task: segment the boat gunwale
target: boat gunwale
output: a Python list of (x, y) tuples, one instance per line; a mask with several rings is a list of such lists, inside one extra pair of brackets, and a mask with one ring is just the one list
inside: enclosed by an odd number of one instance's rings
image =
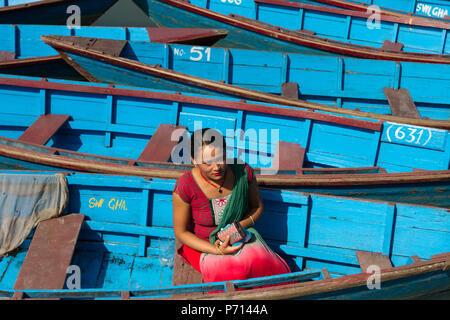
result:
[[(291, 7), (307, 9), (315, 11), (332, 13), (335, 14), (355, 17), (364, 18), (370, 18), (373, 13), (363, 12), (360, 10), (356, 11), (351, 9), (338, 7), (338, 8), (329, 7), (299, 2), (295, 2), (284, 0), (254, 0), (255, 3), (264, 3), (278, 5), (287, 7)], [(386, 13), (386, 10), (380, 10), (380, 14), (379, 17), (381, 21), (396, 23), (407, 25), (414, 25), (426, 27), (446, 29), (446, 30), (450, 29), (450, 24), (443, 21), (438, 21), (431, 19), (413, 16), (397, 16)], [(370, 9), (367, 5), (366, 9)]]
[[(327, 279), (318, 280), (311, 282), (306, 282), (295, 284), (282, 285), (275, 287), (253, 289), (246, 291), (238, 291), (229, 293), (225, 292), (212, 295), (200, 296), (194, 297), (199, 300), (222, 299), (230, 300), (243, 299), (286, 299), (300, 297), (299, 294), (310, 295), (348, 289), (360, 286), (365, 286), (369, 277), (374, 275), (371, 273), (362, 272), (362, 273)], [(386, 269), (382, 269), (380, 275), (382, 283), (385, 282), (436, 271), (446, 271), (450, 269), (450, 253), (444, 253), (436, 257), (429, 260), (416, 262), (410, 264)], [(180, 299), (192, 299), (187, 296)], [(270, 295), (272, 293), (276, 294)]]
[[(174, 296), (162, 298), (140, 298), (139, 296), (133, 297), (133, 300), (244, 300), (268, 300), (298, 298), (310, 296), (365, 286), (368, 280), (374, 274), (365, 272), (355, 274), (347, 275), (332, 278), (328, 278), (291, 284), (281, 284), (274, 287), (249, 289), (244, 291), (226, 291), (225, 285), (232, 282), (220, 282), (210, 283), (211, 286), (221, 286), (225, 291), (221, 292), (204, 295), (200, 293), (204, 291), (195, 291), (186, 296)], [(450, 252), (434, 255), (429, 260), (419, 261), (409, 264), (380, 270), (380, 278), (382, 283), (439, 271), (448, 271), (450, 268)], [(143, 296), (148, 289), (124, 290), (81, 289), (81, 290), (0, 290), (4, 294), (8, 294), (10, 299), (14, 299), (15, 295), (19, 293), (25, 294), (29, 293), (54, 293), (63, 292), (69, 294), (73, 292), (75, 294), (80, 291), (87, 292), (91, 291), (94, 295), (93, 297), (102, 297), (102, 293), (107, 296), (114, 296), (127, 299), (131, 298), (133, 293), (142, 293)], [(174, 289), (185, 286), (160, 287), (161, 290), (168, 289)], [(189, 286), (194, 289), (196, 285), (194, 284)]]
[[(49, 153), (34, 151), (6, 145), (0, 145), (0, 155), (17, 159), (45, 165), (61, 167), (72, 170), (76, 170), (94, 173), (100, 173), (120, 175), (129, 175), (148, 178), (177, 179), (183, 174), (183, 171), (174, 169), (139, 167), (126, 164), (107, 163), (93, 160), (76, 158), (55, 154), (55, 152), (61, 151), (65, 153), (77, 155), (81, 157), (85, 156), (89, 156), (107, 160), (117, 160), (129, 163), (139, 162), (147, 164), (154, 164), (171, 165), (167, 162), (155, 162), (139, 161), (132, 159), (124, 159), (81, 153), (64, 149), (60, 149), (29, 143), (20, 142), (18, 140), (0, 137), (1, 140), (33, 146), (49, 150)], [(300, 186), (325, 186), (330, 184), (331, 179), (334, 185), (373, 185), (385, 183), (394, 184), (445, 182), (450, 180), (450, 170), (439, 170), (431, 171), (420, 171), (393, 173), (366, 173), (344, 174), (303, 175), (301, 174), (264, 175), (258, 174), (256, 175), (258, 182), (261, 186), (282, 185), (287, 187)]]
[[(385, 15), (393, 16), (402, 18), (409, 19), (413, 18), (413, 20), (430, 21), (430, 23), (445, 23), (446, 19), (434, 17), (428, 17), (428, 16), (416, 13), (380, 6), (380, 12)], [(315, 0), (315, 1), (326, 4), (340, 7), (352, 10), (366, 11), (370, 8), (368, 4), (362, 2), (339, 0)]]

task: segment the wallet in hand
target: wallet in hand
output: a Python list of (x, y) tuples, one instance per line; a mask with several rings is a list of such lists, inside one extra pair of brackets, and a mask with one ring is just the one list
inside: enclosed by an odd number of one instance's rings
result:
[(229, 225), (224, 229), (218, 232), (217, 235), (218, 239), (223, 242), (224, 242), (229, 234), (230, 237), (229, 244), (231, 245), (242, 240), (246, 237), (247, 234), (240, 224), (236, 222), (233, 222), (233, 223)]

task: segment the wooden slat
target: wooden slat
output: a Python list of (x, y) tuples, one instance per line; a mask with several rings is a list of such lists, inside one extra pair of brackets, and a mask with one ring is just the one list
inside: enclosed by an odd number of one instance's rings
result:
[(328, 270), (325, 268), (321, 269), (321, 270), (324, 277), (324, 279), (331, 279), (331, 277)]
[(50, 139), (65, 123), (70, 117), (69, 115), (63, 115), (49, 114), (47, 115), (42, 115), (20, 136), (18, 140), (24, 142), (34, 143), (36, 144), (45, 145)]
[(392, 264), (388, 256), (380, 253), (363, 251), (356, 251), (356, 255), (362, 271), (366, 272), (369, 266), (374, 265), (379, 266), (380, 270), (392, 268)]
[(81, 214), (72, 214), (43, 221), (37, 227), (26, 256), (14, 285), (14, 290), (39, 289), (63, 289), (67, 273), (67, 269), (70, 265), (73, 254), (80, 230), (85, 216)]
[[(203, 283), (202, 275), (189, 264), (182, 260), (177, 252), (181, 245), (182, 245), (180, 241), (176, 238), (175, 247), (174, 257), (173, 280), (173, 284), (174, 286), (190, 284), (198, 284)], [(174, 294), (173, 297), (182, 298), (180, 297), (188, 296), (188, 294)], [(198, 294), (203, 294), (202, 292)]]
[(387, 98), (393, 115), (399, 117), (411, 118), (416, 119), (421, 119), (420, 113), (419, 113), (413, 100), (412, 99), (410, 94), (408, 90), (403, 88), (396, 90), (392, 88), (383, 88), (384, 93)]
[(299, 144), (292, 143), (284, 141), (279, 141), (271, 168), (269, 170), (288, 171), (294, 171), (300, 173), (303, 166), (305, 151)]
[(171, 136), (174, 131), (178, 129), (187, 129), (182, 126), (175, 126), (167, 124), (160, 124), (138, 159), (138, 161), (144, 161), (165, 162), (169, 161), (173, 149), (178, 143), (178, 141), (172, 141)]
[(173, 43), (190, 45), (194, 45), (211, 46), (215, 43), (220, 39), (227, 37), (228, 31), (224, 29), (210, 29), (188, 28), (174, 28), (154, 27), (150, 27), (146, 28), (150, 38), (150, 41), (154, 43), (156, 42), (161, 43)]
[(398, 42), (392, 42), (388, 40), (385, 40), (382, 46), (382, 49), (385, 50), (396, 52), (401, 52), (404, 46), (402, 43)]
[(282, 84), (282, 96), (287, 98), (296, 99), (298, 100), (299, 98), (299, 87), (297, 82), (286, 82)]
[(8, 51), (0, 51), (0, 62), (9, 61), (11, 61), (16, 59), (16, 56), (14, 52)]

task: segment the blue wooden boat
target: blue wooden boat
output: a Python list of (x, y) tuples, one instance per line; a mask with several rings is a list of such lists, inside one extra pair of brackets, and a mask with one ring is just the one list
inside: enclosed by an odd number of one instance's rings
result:
[[(200, 126), (215, 128), (228, 136), (228, 153), (244, 160), (255, 168), (261, 186), (293, 189), (318, 193), (450, 207), (450, 142), (449, 131), (363, 119), (349, 118), (337, 115), (251, 102), (243, 102), (238, 99), (227, 98), (219, 99), (199, 95), (157, 91), (128, 87), (57, 80), (2, 76), (0, 80), (0, 99), (3, 103), (0, 108), (0, 166), (9, 169), (53, 170), (69, 170), (170, 179), (176, 178), (190, 168), (190, 159), (179, 159), (171, 153), (181, 140), (171, 137), (175, 130), (182, 129), (191, 132)], [(243, 139), (238, 133), (239, 128), (244, 131)]]
[(41, 35), (50, 34), (88, 36), (101, 37), (105, 39), (128, 40), (161, 43), (180, 43), (210, 46), (227, 35), (227, 30), (205, 29), (157, 28), (149, 27), (145, 28), (129, 27), (83, 27), (70, 29), (65, 26), (31, 25), (0, 25), (0, 36), (2, 40), (0, 51), (0, 73), (65, 79), (78, 80), (84, 80), (82, 76), (71, 67), (65, 63), (55, 50), (41, 41)]
[[(120, 57), (136, 60), (152, 65), (160, 64), (165, 68), (211, 80), (220, 81), (242, 87), (269, 93), (284, 94), (291, 85), (291, 96), (307, 101), (335, 106), (341, 108), (356, 109), (373, 113), (392, 114), (396, 116), (450, 120), (450, 92), (447, 85), (450, 80), (450, 65), (425, 64), (323, 56), (279, 53), (249, 50), (214, 48), (199, 46), (167, 45), (155, 43), (128, 41), (120, 53)], [(400, 96), (408, 98), (410, 111), (400, 110)], [(75, 38), (69, 39), (80, 47), (87, 40)], [(105, 53), (114, 54), (115, 45), (110, 44), (110, 49), (101, 49)], [(112, 79), (102, 77), (99, 81), (111, 81)], [(91, 39), (99, 44), (103, 39)], [(139, 85), (137, 81), (129, 84)], [(80, 62), (76, 67), (83, 67)], [(89, 71), (85, 70), (81, 74), (85, 74)], [(101, 47), (107, 47), (109, 42)]]
[[(216, 63), (205, 71), (202, 62), (192, 64), (191, 58), (197, 59), (202, 58), (207, 60), (211, 58), (212, 49), (204, 47), (191, 47), (189, 54), (183, 54), (184, 50), (180, 49), (171, 56), (178, 55), (185, 56), (178, 60), (173, 58), (170, 64), (170, 51), (167, 45), (162, 53), (160, 45), (158, 54), (163, 65), (159, 63), (155, 65), (138, 61), (135, 53), (127, 41), (111, 40), (105, 43), (100, 39), (77, 37), (51, 36), (44, 36), (42, 40), (60, 52), (65, 61), (91, 82), (104, 82), (112, 84), (122, 84), (156, 89), (180, 91), (220, 96), (232, 96), (275, 104), (291, 106), (360, 117), (370, 118), (415, 125), (449, 129), (450, 123), (448, 117), (442, 116), (447, 120), (421, 119), (420, 115), (412, 116), (406, 114), (412, 110), (414, 102), (404, 104), (406, 99), (401, 98), (402, 103), (397, 106), (406, 109), (406, 113), (399, 112), (399, 116), (336, 107), (309, 101), (305, 101), (255, 90), (260, 85), (262, 90), (265, 79), (259, 76), (257, 67), (255, 80), (255, 73), (246, 73), (245, 69), (240, 66), (235, 67), (238, 71), (244, 70), (239, 86), (227, 83), (225, 79), (233, 83), (229, 62), (220, 60), (220, 53)], [(151, 52), (154, 47), (144, 45), (136, 52), (141, 52), (139, 56), (155, 56), (151, 53), (143, 53), (147, 50)], [(287, 71), (286, 60), (282, 60), (281, 73), (281, 81), (285, 80)], [(254, 85), (249, 88), (243, 88), (245, 82), (249, 83), (246, 77), (254, 78)], [(226, 51), (222, 51), (224, 59), (230, 59)], [(398, 92), (403, 90), (388, 90), (398, 97)], [(273, 64), (267, 60), (264, 60), (264, 64)], [(448, 109), (443, 105), (444, 114)], [(247, 54), (242, 52), (245, 60)], [(175, 65), (181, 61), (179, 68)], [(342, 85), (340, 78), (337, 84)], [(222, 78), (219, 82), (218, 77)]]
[[(406, 19), (381, 15), (379, 25), (367, 27), (371, 15), (352, 10), (343, 10), (340, 14), (336, 13), (339, 9), (278, 0), (256, 0), (238, 1), (238, 5), (229, 2), (223, 3), (219, 0), (186, 2), (178, 0), (134, 0), (137, 5), (160, 26), (173, 27), (201, 27), (224, 28), (229, 30), (229, 35), (223, 40), (224, 46), (251, 49), (274, 51), (307, 53), (308, 52), (347, 55), (366, 58), (386, 60), (440, 63), (448, 63), (448, 34), (449, 22), (431, 22), (433, 26), (423, 22), (411, 22)], [(172, 15), (182, 18), (171, 19)]]
[[(158, 64), (179, 71), (210, 79), (270, 93), (280, 94), (287, 88), (297, 83), (298, 87), (293, 93), (302, 100), (376, 113), (391, 114), (399, 116), (393, 96), (404, 94), (411, 96), (411, 113), (407, 116), (446, 120), (450, 120), (450, 94), (447, 83), (450, 79), (450, 66), (442, 65), (385, 61), (313, 55), (306, 55), (235, 49), (206, 48), (205, 46), (226, 36), (225, 30), (189, 29), (83, 27), (70, 33), (66, 27), (0, 25), (0, 36), (6, 41), (2, 48), (17, 60), (0, 62), (0, 73), (78, 80), (85, 79), (65, 63), (55, 50), (41, 41), (39, 36), (48, 34), (93, 36), (107, 39), (130, 40), (121, 56), (135, 59), (150, 64)], [(186, 33), (190, 30), (190, 41), (195, 41), (196, 47), (157, 44), (154, 42), (175, 43), (186, 42)], [(48, 63), (31, 66), (30, 61), (42, 61), (43, 58)]]
[(80, 11), (80, 21), (81, 25), (89, 25), (94, 22), (104, 13), (118, 1), (116, 0), (104, 0), (100, 1), (80, 0), (48, 0), (36, 1), (30, 0), (18, 1), (2, 0), (0, 3), (0, 24), (38, 24), (65, 25), (75, 11), (69, 8), (76, 5)]
[[(177, 275), (189, 269), (177, 262), (171, 215), (171, 194), (176, 181), (75, 173), (65, 173), (65, 178), (58, 184), (67, 185), (68, 192), (66, 208), (59, 217), (42, 221), (16, 250), (0, 260), (0, 295), (5, 298), (22, 299), (32, 298), (89, 299), (149, 299), (153, 298), (192, 299), (403, 299), (432, 298), (438, 295), (448, 297), (450, 286), (449, 270), (450, 216), (447, 209), (382, 202), (369, 201), (277, 190), (260, 189), (265, 211), (255, 226), (270, 246), (290, 264), (292, 273), (263, 278), (213, 283), (172, 284)], [(17, 184), (15, 190), (25, 190), (30, 181), (39, 186), (53, 184), (54, 174), (39, 172), (2, 171), (1, 180)], [(27, 198), (35, 195), (23, 191), (22, 196), (4, 192), (3, 196), (23, 204), (21, 197)], [(291, 283), (257, 290), (255, 286), (290, 282)]]
[(367, 12), (371, 4), (380, 7), (380, 14), (404, 17), (402, 16), (413, 14), (414, 19), (425, 17), (428, 18), (449, 20), (450, 5), (448, 1), (444, 0), (419, 1), (415, 0), (398, 0), (394, 1), (384, 0), (366, 0), (362, 1), (346, 0), (293, 0), (295, 1), (307, 3), (314, 3), (312, 4), (320, 3), (324, 5), (341, 7), (349, 9)]

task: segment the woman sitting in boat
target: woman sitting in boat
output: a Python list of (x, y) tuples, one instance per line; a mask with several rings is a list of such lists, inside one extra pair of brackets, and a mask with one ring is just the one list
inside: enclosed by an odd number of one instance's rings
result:
[[(178, 179), (173, 192), (173, 221), (175, 237), (183, 244), (178, 251), (180, 256), (202, 274), (204, 283), (220, 281), (239, 280), (288, 273), (290, 269), (284, 260), (270, 249), (258, 233), (253, 227), (263, 212), (263, 205), (254, 173), (250, 166), (246, 164), (239, 164), (235, 158), (232, 164), (226, 164), (225, 139), (218, 131), (211, 129), (196, 130), (192, 135), (190, 143), (191, 149), (191, 161), (195, 166)], [(220, 241), (217, 236), (220, 231), (234, 222), (238, 222), (247, 235), (243, 240), (231, 245), (229, 236)]]

